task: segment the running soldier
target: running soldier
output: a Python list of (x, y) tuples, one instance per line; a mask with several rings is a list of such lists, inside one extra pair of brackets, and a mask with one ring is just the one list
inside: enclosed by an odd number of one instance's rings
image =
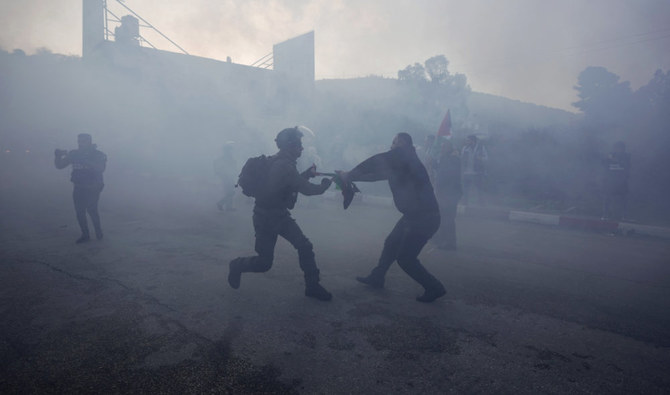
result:
[[(278, 236), (281, 236), (291, 243), (298, 253), (300, 267), (304, 274), (306, 296), (325, 301), (331, 300), (332, 295), (319, 284), (319, 270), (316, 265), (312, 244), (291, 216), (290, 211), (295, 205), (298, 193), (309, 196), (323, 194), (333, 182), (327, 178), (322, 179), (320, 185), (309, 182), (309, 178), (315, 176), (316, 166), (311, 167), (301, 174), (297, 172), (296, 163), (303, 150), (301, 139), (303, 134), (297, 127), (281, 130), (275, 140), (279, 153), (262, 159), (267, 161), (267, 173), (260, 192), (256, 193), (252, 219), (255, 231), (255, 256), (235, 258), (230, 262), (228, 280), (231, 287), (235, 289), (239, 288), (242, 272), (267, 272), (273, 264), (274, 251)], [(244, 169), (239, 181), (241, 182), (244, 174)], [(264, 177), (254, 177), (259, 179)]]

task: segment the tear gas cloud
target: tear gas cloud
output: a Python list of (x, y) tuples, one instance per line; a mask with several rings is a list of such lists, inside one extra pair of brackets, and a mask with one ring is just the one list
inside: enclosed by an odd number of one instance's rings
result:
[[(668, 69), (670, 61), (667, 24), (670, 5), (664, 0), (624, 1), (566, 1), (542, 2), (523, 0), (497, 2), (481, 1), (431, 1), (419, 2), (370, 0), (362, 1), (221, 1), (197, 0), (188, 2), (155, 0), (125, 2), (132, 8), (192, 54), (222, 60), (229, 56), (237, 63), (250, 64), (268, 53), (273, 44), (312, 30), (316, 30), (316, 79), (361, 77), (371, 75), (395, 77), (398, 69), (438, 54), (445, 54), (451, 62), (453, 70), (466, 74), (474, 90), (572, 111), (571, 103), (577, 99), (572, 88), (578, 73), (588, 66), (604, 66), (631, 82), (634, 88), (644, 85), (656, 69)], [(57, 53), (81, 55), (81, 3), (63, 0), (43, 1), (26, 0), (19, 2), (1, 2), (0, 10), (0, 47), (10, 51), (17, 47), (31, 54), (38, 48), (48, 48)], [(162, 49), (171, 49), (170, 44), (146, 31), (148, 40)], [(119, 15), (125, 15), (125, 11), (110, 0), (109, 5)]]
[[(210, 205), (219, 185), (211, 165), (227, 140), (235, 143), (234, 155), (239, 167), (250, 156), (275, 152), (274, 135), (285, 127), (303, 124), (316, 131), (314, 141), (305, 141), (323, 170), (348, 169), (367, 156), (388, 149), (393, 136), (402, 130), (412, 134), (417, 146), (423, 145), (424, 137), (435, 133), (448, 108), (453, 116), (452, 140), (458, 149), (468, 134), (479, 134), (490, 153), (487, 186), (491, 204), (546, 205), (563, 209), (576, 208), (590, 214), (598, 212), (600, 163), (616, 140), (626, 140), (634, 160), (631, 207), (638, 206), (638, 215), (654, 216), (663, 211), (662, 196), (668, 189), (668, 175), (653, 169), (667, 169), (664, 153), (669, 145), (662, 131), (667, 124), (663, 109), (667, 107), (667, 71), (644, 73), (634, 85), (605, 68), (581, 82), (577, 70), (562, 85), (582, 107), (580, 115), (478, 92), (474, 87), (495, 84), (514, 80), (518, 89), (541, 89), (525, 45), (531, 36), (523, 29), (497, 34), (486, 47), (458, 40), (454, 49), (434, 45), (422, 52), (410, 45), (411, 35), (376, 43), (374, 53), (391, 53), (403, 63), (395, 64), (369, 52), (343, 52), (340, 59), (327, 51), (339, 48), (329, 24), (323, 23), (327, 10), (334, 24), (345, 15), (360, 14), (341, 34), (347, 37), (365, 28), (382, 33), (392, 30), (403, 36), (407, 22), (396, 19), (403, 13), (418, 20), (428, 11), (439, 14), (455, 4), (411, 7), (403, 2), (383, 9), (381, 2), (364, 2), (361, 6), (371, 11), (362, 14), (345, 2), (323, 4), (308, 2), (295, 7), (278, 1), (262, 7), (256, 2), (241, 3), (236, 10), (249, 17), (220, 25), (228, 43), (240, 39), (246, 48), (233, 55), (252, 60), (264, 54), (245, 55), (254, 42), (267, 42), (270, 32), (261, 29), (272, 21), (273, 44), (277, 33), (288, 38), (295, 28), (302, 32), (315, 22), (317, 80), (311, 93), (299, 94), (290, 85), (269, 88), (268, 70), (248, 79), (222, 75), (209, 59), (180, 56), (157, 58), (139, 69), (131, 60), (110, 66), (103, 63), (88, 64), (75, 56), (59, 55), (45, 49), (32, 53), (36, 35), (19, 35), (13, 22), (6, 24), (2, 44), (23, 42), (27, 50), (2, 50), (2, 118), (0, 122), (3, 153), (3, 161), (28, 160), (17, 166), (2, 166), (6, 176), (21, 178), (21, 171), (33, 172), (50, 180), (56, 174), (50, 163), (54, 148), (74, 148), (77, 133), (89, 132), (109, 158), (108, 183), (133, 191), (132, 184), (156, 180), (152, 200), (184, 193), (188, 201)], [(216, 25), (217, 16), (235, 14), (228, 3), (211, 3), (206, 7), (191, 6), (187, 12), (145, 3), (136, 10), (157, 18), (177, 12), (179, 17), (165, 24), (172, 37), (194, 52), (218, 57), (207, 43), (222, 39), (220, 35), (189, 40), (181, 29), (200, 21), (204, 27)], [(528, 8), (543, 16), (555, 6), (521, 3), (491, 6), (496, 15), (490, 29), (503, 29), (504, 16), (522, 18)], [(485, 84), (481, 82), (478, 60), (461, 57), (471, 52), (486, 52), (502, 59), (500, 72)], [(372, 77), (347, 79), (318, 79), (336, 69), (349, 74), (344, 64), (368, 66)], [(628, 21), (653, 21), (665, 12), (660, 2), (644, 2)], [(440, 77), (432, 80), (425, 70), (437, 47), (447, 51)], [(18, 21), (27, 21), (44, 10), (27, 1), (25, 6), (7, 5)], [(663, 66), (668, 52), (659, 53), (653, 46), (667, 42), (667, 37), (644, 36), (644, 44)], [(471, 23), (482, 4), (466, 7), (455, 25), (466, 31), (462, 23)], [(511, 59), (517, 59), (530, 68), (513, 66), (524, 71), (524, 78), (514, 77), (503, 67)], [(362, 185), (363, 192), (388, 196), (388, 188), (382, 183)], [(582, 9), (584, 18), (590, 15), (594, 26), (605, 26), (610, 23), (593, 17), (593, 7), (605, 5), (592, 3)], [(594, 80), (601, 77), (611, 82), (611, 91), (593, 92)], [(545, 61), (542, 81), (559, 82)], [(407, 65), (419, 66), (410, 78), (396, 79)], [(434, 43), (455, 34), (435, 31), (427, 42)], [(561, 18), (579, 16), (578, 8), (562, 8)], [(491, 30), (475, 29), (474, 37), (491, 36)], [(593, 59), (590, 52), (570, 67)], [(612, 5), (613, 12), (630, 11), (625, 6)], [(428, 18), (425, 29), (436, 29), (435, 22)], [(495, 42), (508, 34), (515, 37), (504, 43)], [(579, 31), (577, 26), (557, 36)], [(66, 180), (65, 171), (56, 176)], [(308, 166), (304, 157), (299, 166)], [(229, 68), (243, 67), (233, 62)], [(598, 109), (586, 104), (597, 102)]]

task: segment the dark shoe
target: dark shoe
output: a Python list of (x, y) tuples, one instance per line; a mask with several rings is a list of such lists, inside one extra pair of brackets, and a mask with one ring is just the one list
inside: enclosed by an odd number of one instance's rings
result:
[(425, 290), (424, 294), (416, 298), (417, 301), (425, 303), (430, 303), (446, 294), (445, 288), (441, 285), (440, 286), (433, 289), (428, 290)]
[(384, 288), (384, 279), (385, 278), (372, 275), (370, 275), (366, 277), (356, 277), (356, 280), (373, 288), (379, 289)]
[(229, 269), (228, 282), (230, 286), (234, 289), (238, 289), (240, 286), (242, 270), (241, 265), (241, 258), (236, 258), (229, 262)]
[(319, 300), (326, 301), (330, 301), (332, 298), (332, 294), (326, 290), (320, 285), (320, 284), (316, 283), (311, 285), (307, 285), (305, 291), (305, 296), (315, 298)]
[(84, 243), (89, 241), (90, 239), (89, 235), (82, 235), (82, 236), (74, 242), (77, 244), (79, 244)]

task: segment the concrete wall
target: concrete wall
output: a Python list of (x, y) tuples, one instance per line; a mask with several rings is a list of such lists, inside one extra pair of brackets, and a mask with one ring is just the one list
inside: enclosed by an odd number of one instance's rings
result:
[(98, 63), (107, 65), (126, 73), (133, 75), (143, 82), (154, 82), (169, 86), (189, 86), (204, 85), (232, 95), (242, 93), (259, 97), (267, 97), (276, 94), (276, 86), (274, 71), (206, 58), (136, 46), (123, 45), (113, 42), (105, 42), (100, 48), (96, 57)]
[(171, 86), (190, 86), (204, 84), (220, 91), (227, 95), (238, 95), (261, 100), (272, 100), (281, 107), (287, 103), (303, 101), (312, 97), (314, 89), (314, 35), (313, 31), (277, 44), (273, 46), (273, 59), (274, 65), (272, 70), (148, 48), (105, 40), (104, 29), (104, 9), (102, 0), (83, 0), (83, 58), (91, 62), (112, 67), (136, 76), (141, 81), (150, 81)]
[(314, 89), (315, 71), (314, 31), (307, 33), (277, 44), (273, 45), (273, 67), (279, 78), (282, 78), (284, 83), (279, 86), (281, 90), (290, 97), (297, 95), (304, 97), (311, 97)]

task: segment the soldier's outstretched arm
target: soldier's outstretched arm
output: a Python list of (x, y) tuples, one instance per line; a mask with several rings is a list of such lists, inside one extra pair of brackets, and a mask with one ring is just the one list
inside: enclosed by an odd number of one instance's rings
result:
[(308, 196), (319, 195), (324, 193), (330, 186), (333, 182), (328, 178), (322, 178), (321, 183), (319, 184), (314, 184), (310, 182), (306, 179), (299, 177), (304, 181), (299, 184), (297, 191), (302, 194)]
[(317, 165), (313, 164), (311, 166), (301, 173), (300, 174), (302, 178), (309, 179), (315, 177), (317, 174), (316, 170), (316, 166)]
[(322, 181), (321, 184), (314, 184), (300, 174), (295, 167), (284, 163), (278, 163), (273, 166), (269, 175), (269, 190), (279, 190), (284, 188), (288, 188), (293, 191), (309, 196), (322, 194), (327, 190), (331, 182), (330, 180)]

